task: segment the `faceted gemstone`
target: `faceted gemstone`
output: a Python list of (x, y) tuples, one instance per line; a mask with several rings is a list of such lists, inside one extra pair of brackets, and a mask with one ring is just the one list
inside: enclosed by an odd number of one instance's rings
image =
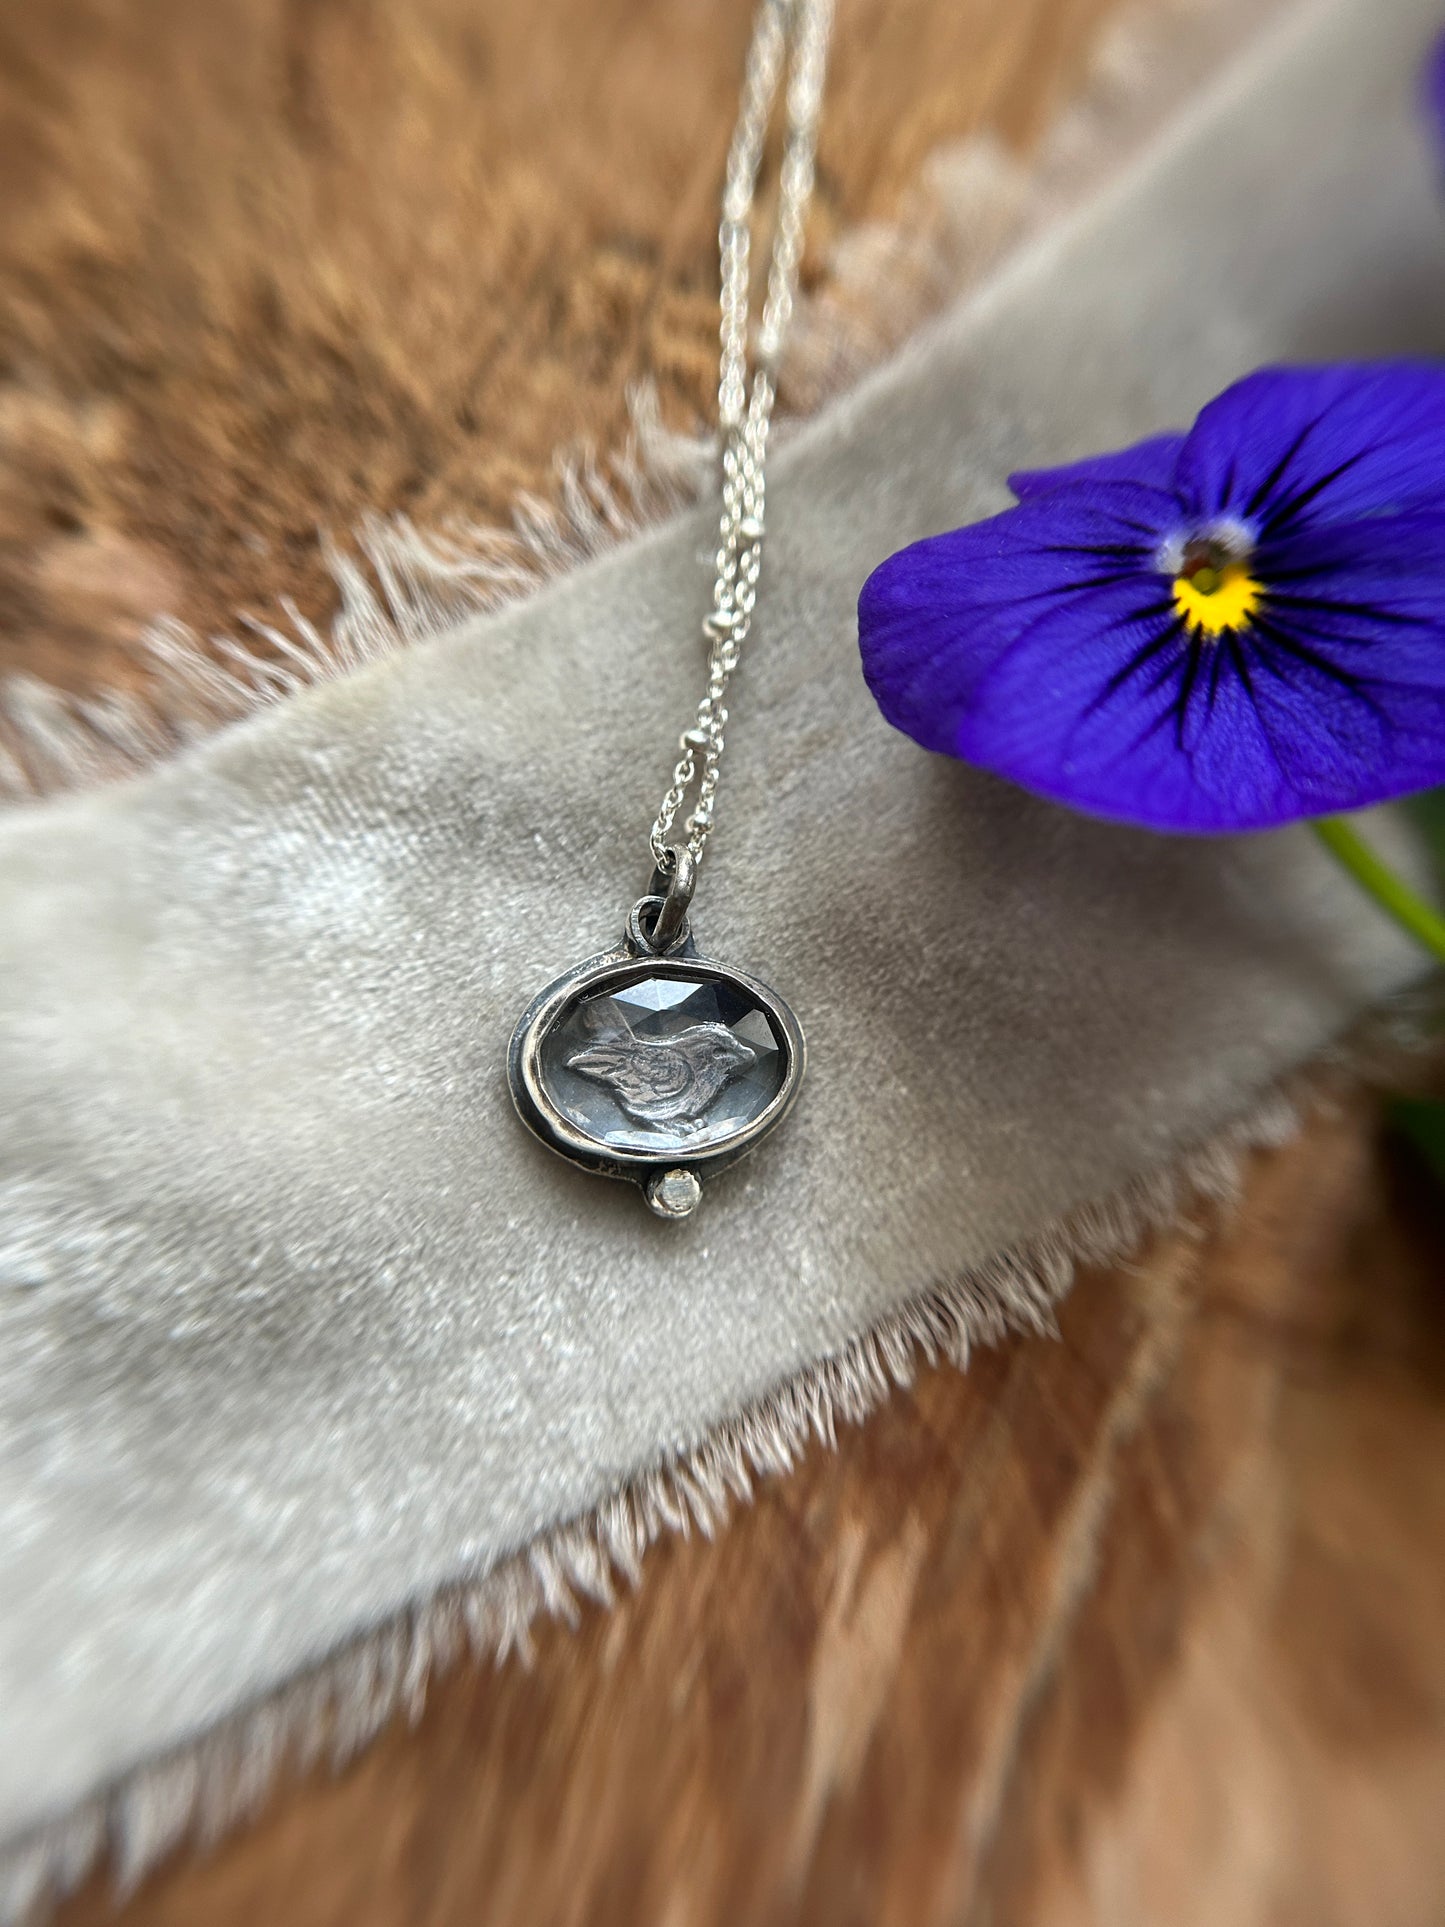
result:
[(691, 1214), (697, 1207), (701, 1199), (701, 1182), (692, 1170), (684, 1168), (661, 1172), (648, 1183), (645, 1194), (650, 1208), (660, 1217), (671, 1220), (681, 1219)]
[(786, 1068), (785, 1049), (766, 1011), (740, 986), (731, 981), (644, 974), (631, 981), (583, 992), (563, 1011), (541, 1043), (539, 1074), (554, 1104), (576, 1126), (603, 1145), (634, 1151), (700, 1153), (719, 1147), (758, 1118), (779, 1093)]

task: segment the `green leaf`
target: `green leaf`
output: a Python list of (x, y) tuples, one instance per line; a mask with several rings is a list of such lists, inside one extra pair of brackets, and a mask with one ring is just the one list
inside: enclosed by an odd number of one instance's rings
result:
[(1397, 1097), (1388, 1105), (1387, 1118), (1388, 1125), (1414, 1147), (1440, 1183), (1445, 1185), (1445, 1100)]

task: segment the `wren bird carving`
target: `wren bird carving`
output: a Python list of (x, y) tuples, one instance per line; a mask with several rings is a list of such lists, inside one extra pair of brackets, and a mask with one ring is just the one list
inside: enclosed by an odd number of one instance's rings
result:
[(685, 1134), (702, 1128), (705, 1113), (725, 1084), (755, 1061), (756, 1052), (719, 1022), (699, 1022), (665, 1040), (628, 1035), (612, 1036), (590, 1043), (567, 1058), (567, 1068), (608, 1088), (622, 1110), (635, 1119), (651, 1126), (672, 1126)]

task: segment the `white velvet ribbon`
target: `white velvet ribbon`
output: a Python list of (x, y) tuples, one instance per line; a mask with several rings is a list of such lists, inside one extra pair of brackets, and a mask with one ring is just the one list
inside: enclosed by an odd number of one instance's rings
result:
[[(857, 1410), (920, 1334), (953, 1343), (1008, 1316), (1038, 1321), (1064, 1280), (1067, 1228), (1180, 1164), (1421, 966), (1299, 832), (1233, 843), (1169, 841), (1076, 819), (917, 750), (881, 723), (859, 678), (852, 608), (865, 572), (897, 545), (1000, 507), (1005, 474), (1186, 423), (1209, 394), (1258, 363), (1445, 345), (1445, 234), (1415, 86), (1435, 0), (1347, 0), (1305, 7), (1126, 179), (778, 453), (761, 618), (735, 702), (718, 832), (694, 908), (703, 947), (772, 981), (808, 1028), (811, 1079), (795, 1118), (679, 1227), (653, 1221), (632, 1190), (577, 1174), (526, 1137), (510, 1111), (502, 1065), (515, 1016), (547, 979), (613, 941), (646, 879), (645, 830), (700, 672), (695, 638), (711, 509), (633, 541), (515, 607), (287, 703), (140, 781), (8, 814), (0, 838), (0, 1838), (17, 1843), (11, 1901), (39, 1866), (93, 1845), (115, 1786), (144, 1856), (206, 1791), (197, 1739), (256, 1705), (226, 1771), (263, 1775), (278, 1734), (320, 1730), (322, 1689), (357, 1735), (405, 1688), (442, 1620), (402, 1616), (459, 1583), (503, 1640), (557, 1576), (600, 1587), (682, 1500), (660, 1467), (685, 1461), (702, 1496), (790, 1449), (832, 1401)], [(591, 1515), (529, 1568), (505, 1563), (536, 1539)], [(321, 1687), (271, 1697), (348, 1647)]]

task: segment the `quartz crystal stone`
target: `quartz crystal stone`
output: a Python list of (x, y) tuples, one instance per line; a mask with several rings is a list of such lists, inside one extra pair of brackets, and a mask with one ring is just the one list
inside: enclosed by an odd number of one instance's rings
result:
[(584, 992), (564, 1008), (541, 1044), (539, 1072), (549, 1098), (571, 1123), (601, 1145), (629, 1151), (694, 1154), (717, 1150), (756, 1120), (780, 1094), (787, 1065), (786, 1048), (767, 1013), (740, 984), (711, 978), (643, 973), (632, 980)]
[(647, 1202), (655, 1214), (665, 1219), (675, 1220), (687, 1217), (696, 1209), (701, 1199), (701, 1182), (692, 1170), (684, 1168), (664, 1172), (653, 1177), (644, 1189)]

